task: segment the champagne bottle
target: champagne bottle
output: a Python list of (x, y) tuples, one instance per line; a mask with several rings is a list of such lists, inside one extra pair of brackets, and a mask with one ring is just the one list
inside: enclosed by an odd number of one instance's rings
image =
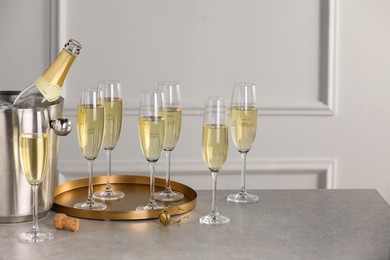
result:
[(57, 101), (66, 76), (74, 60), (80, 52), (81, 47), (80, 43), (75, 40), (71, 39), (66, 44), (56, 59), (44, 73), (33, 83), (22, 91), (15, 99), (13, 103), (17, 108), (36, 107), (45, 107), (56, 102)]

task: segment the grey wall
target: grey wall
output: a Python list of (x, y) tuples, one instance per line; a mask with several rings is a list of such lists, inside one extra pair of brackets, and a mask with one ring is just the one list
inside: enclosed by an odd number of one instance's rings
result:
[[(248, 157), (248, 188), (375, 188), (390, 202), (390, 104), (390, 77), (388, 71), (390, 67), (390, 32), (387, 27), (390, 22), (390, 2), (385, 0), (340, 0), (318, 1), (305, 0), (249, 1), (107, 1), (19, 1), (3, 0), (0, 4), (0, 66), (1, 90), (20, 89), (32, 82), (49, 64), (51, 52), (56, 53), (68, 38), (77, 38), (85, 47), (69, 73), (63, 93), (67, 100), (65, 114), (75, 122), (78, 92), (81, 87), (96, 86), (98, 79), (115, 78), (122, 81), (125, 95), (125, 121), (120, 142), (113, 153), (113, 170), (120, 174), (147, 174), (148, 168), (138, 145), (137, 112), (139, 93), (142, 89), (155, 87), (159, 80), (179, 80), (183, 85), (184, 114), (181, 138), (172, 155), (173, 178), (198, 189), (210, 188), (211, 178), (202, 160), (200, 147), (203, 98), (208, 94), (230, 96), (233, 82), (243, 80), (256, 82), (258, 88), (260, 113), (257, 139)], [(75, 130), (71, 135), (61, 140), (60, 157), (60, 182), (86, 177), (86, 163), (79, 150)], [(219, 179), (220, 188), (238, 188), (240, 161), (231, 141), (228, 160)], [(105, 160), (103, 152), (96, 162), (97, 174), (104, 174)], [(161, 158), (158, 167), (159, 176), (163, 176), (165, 159)], [(327, 11), (330, 5), (332, 12)]]

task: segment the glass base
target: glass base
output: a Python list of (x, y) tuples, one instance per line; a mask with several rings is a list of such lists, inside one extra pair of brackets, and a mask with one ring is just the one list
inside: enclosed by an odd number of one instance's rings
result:
[(259, 197), (257, 195), (249, 194), (245, 192), (238, 192), (240, 193), (232, 194), (228, 195), (227, 200), (227, 201), (231, 202), (240, 203), (253, 203), (258, 201), (259, 199)]
[(105, 191), (101, 191), (99, 192), (95, 192), (93, 195), (94, 198), (101, 200), (118, 200), (124, 197), (126, 195), (123, 192), (119, 191), (113, 191), (109, 192)]
[(159, 205), (157, 204), (149, 203), (148, 205), (144, 206), (138, 206), (136, 209), (136, 211), (146, 210), (150, 210), (163, 209), (167, 207)]
[(74, 205), (74, 208), (78, 209), (91, 210), (103, 210), (107, 207), (105, 203), (97, 202), (91, 202), (93, 203), (86, 201), (88, 202), (81, 202)]
[(199, 222), (202, 224), (221, 224), (228, 223), (230, 220), (230, 218), (221, 215), (217, 212), (215, 213), (211, 212), (211, 213), (205, 216), (199, 218)]
[(18, 236), (18, 241), (25, 243), (34, 243), (43, 242), (47, 240), (49, 240), (53, 238), (53, 234), (49, 232), (35, 231), (31, 231), (29, 232), (23, 233)]
[(159, 201), (179, 201), (183, 199), (185, 195), (179, 192), (174, 192), (171, 190), (166, 190), (162, 192), (158, 192), (154, 193), (154, 198)]

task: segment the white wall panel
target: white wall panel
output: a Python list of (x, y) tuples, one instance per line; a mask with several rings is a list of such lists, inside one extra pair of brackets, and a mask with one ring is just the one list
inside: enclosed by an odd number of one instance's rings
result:
[[(326, 189), (335, 188), (335, 161), (328, 159), (310, 159), (303, 160), (282, 160), (278, 159), (272, 160), (248, 160), (247, 175), (247, 189), (311, 189), (316, 188), (321, 189), (328, 188)], [(211, 175), (208, 169), (202, 163), (191, 161), (176, 160), (172, 167), (172, 179), (197, 189), (211, 189)], [(225, 189), (240, 189), (240, 178), (238, 173), (240, 172), (240, 161), (234, 160), (228, 170), (222, 170), (218, 178), (219, 185)], [(87, 171), (79, 169), (86, 168), (85, 163), (76, 162), (68, 165), (67, 171), (59, 173), (59, 182), (62, 183), (76, 179), (85, 178)], [(131, 174), (136, 174), (145, 175), (145, 171), (148, 167), (146, 162), (137, 162), (133, 160)], [(128, 162), (116, 162), (116, 174), (121, 175), (128, 174)], [(165, 162), (157, 164), (156, 170), (156, 177), (165, 178)], [(104, 175), (104, 170), (99, 170), (96, 175)]]
[[(334, 1), (313, 1), (309, 0), (285, 1), (197, 1), (82, 1), (69, 0), (58, 4), (58, 41), (55, 45), (69, 38), (75, 38), (85, 46), (66, 82), (66, 114), (75, 121), (79, 88), (95, 85), (100, 79), (113, 78), (121, 80), (124, 86), (125, 108), (125, 123), (120, 143), (114, 151), (114, 170), (121, 173), (136, 172), (147, 175), (148, 169), (138, 145), (137, 112), (140, 92), (144, 89), (156, 87), (158, 81), (172, 79), (182, 83), (184, 117), (181, 138), (172, 158), (172, 170), (179, 169), (173, 178), (183, 179), (198, 188), (210, 188), (199, 184), (193, 174), (187, 175), (194, 169), (201, 172), (208, 172), (202, 161), (200, 148), (203, 99), (209, 95), (223, 95), (229, 98), (234, 81), (252, 81), (258, 85), (258, 96), (261, 115), (333, 115), (335, 89), (334, 80), (335, 68), (334, 64), (335, 46), (336, 6)], [(321, 168), (306, 174), (304, 169), (291, 168), (293, 181), (280, 182), (285, 172), (274, 171), (268, 176), (258, 162), (260, 155), (254, 148), (247, 160), (253, 163), (254, 187), (280, 187), (304, 187), (309, 188), (334, 187), (316, 181), (319, 175), (325, 181), (329, 174), (318, 174), (326, 172)], [(66, 153), (61, 156), (60, 165), (63, 180), (68, 180), (66, 176), (81, 177), (77, 172), (86, 168), (85, 163), (79, 154), (76, 137), (74, 132), (71, 140), (61, 146)], [(234, 172), (238, 177), (240, 162), (238, 153), (231, 144), (229, 158), (223, 170), (228, 176)], [(304, 158), (311, 162), (311, 156), (293, 156), (280, 154), (270, 158), (277, 166), (279, 161)], [(105, 160), (103, 152), (95, 163), (98, 174), (104, 174)], [(221, 182), (224, 188), (232, 188), (237, 184), (232, 175)], [(259, 135), (254, 147), (260, 143), (263, 120), (260, 120)], [(165, 160), (163, 155), (157, 167), (163, 172)], [(263, 178), (273, 180), (280, 185), (272, 185)], [(94, 12), (85, 13), (93, 6)]]
[[(134, 109), (138, 104), (138, 97), (141, 90), (155, 87), (159, 80), (174, 79), (182, 82), (184, 104), (186, 108), (199, 110), (203, 105), (203, 98), (208, 95), (229, 95), (234, 82), (243, 81), (254, 81), (259, 87), (259, 104), (264, 114), (333, 114), (333, 82), (335, 7), (333, 1), (296, 0), (293, 4), (286, 0), (270, 1), (246, 1), (245, 4), (239, 1), (143, 1), (69, 1), (59, 3), (59, 38), (63, 42), (72, 37), (78, 39), (84, 46), (74, 73), (68, 78), (66, 90), (68, 108), (73, 110), (76, 105), (78, 89), (83, 86), (93, 86), (101, 78), (118, 78), (124, 83), (127, 109)], [(92, 6), (94, 11), (85, 15)]]

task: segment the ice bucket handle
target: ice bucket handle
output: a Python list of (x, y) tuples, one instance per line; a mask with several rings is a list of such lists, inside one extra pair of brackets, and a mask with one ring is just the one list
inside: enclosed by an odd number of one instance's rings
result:
[(50, 120), (50, 125), (51, 127), (57, 135), (61, 136), (65, 136), (69, 134), (71, 132), (72, 128), (72, 124), (70, 120), (66, 118), (60, 117), (54, 120)]

